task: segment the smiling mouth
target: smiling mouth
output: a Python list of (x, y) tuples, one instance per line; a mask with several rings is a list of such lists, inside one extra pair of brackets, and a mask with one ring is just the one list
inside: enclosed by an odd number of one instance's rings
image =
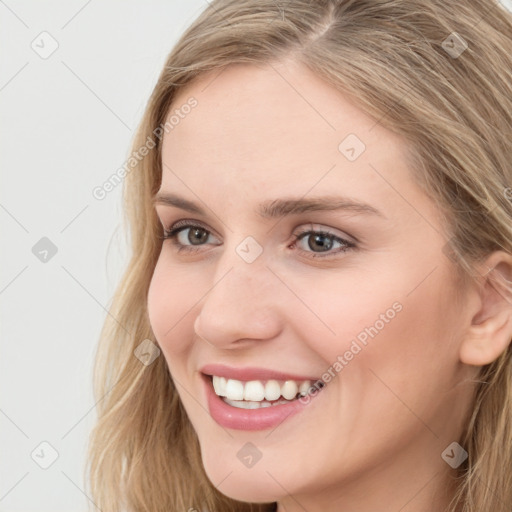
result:
[(243, 381), (212, 375), (207, 375), (212, 384), (215, 394), (227, 404), (233, 407), (243, 409), (257, 409), (276, 406), (282, 404), (288, 404), (308, 395), (315, 394), (325, 386), (324, 382), (320, 380), (314, 381), (309, 380), (301, 381), (290, 380), (282, 381), (272, 379), (268, 380), (259, 380)]

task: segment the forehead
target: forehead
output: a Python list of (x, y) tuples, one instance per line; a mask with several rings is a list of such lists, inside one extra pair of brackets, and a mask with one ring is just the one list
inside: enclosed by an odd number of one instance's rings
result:
[[(303, 195), (313, 188), (315, 193), (336, 192), (355, 195), (376, 195), (375, 199), (384, 201), (391, 191), (382, 176), (391, 174), (401, 181), (410, 180), (405, 154), (406, 147), (400, 138), (377, 123), (331, 86), (318, 78), (305, 66), (289, 61), (285, 63), (266, 65), (239, 64), (202, 75), (179, 91), (168, 114), (179, 115), (179, 121), (164, 137), (162, 153), (163, 166), (162, 189), (186, 191), (188, 186), (199, 194), (220, 195), (233, 188), (249, 197), (262, 194), (279, 195), (284, 189), (288, 194)], [(179, 109), (192, 98), (198, 102), (194, 109)]]

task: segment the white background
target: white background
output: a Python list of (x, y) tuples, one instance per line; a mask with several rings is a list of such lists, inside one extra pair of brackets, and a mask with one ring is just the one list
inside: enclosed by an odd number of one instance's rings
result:
[[(12, 0), (0, 0), (0, 40), (1, 54), (0, 83), (0, 159), (2, 183), (0, 189), (0, 220), (2, 231), (2, 249), (0, 253), (1, 352), (0, 371), (0, 512), (67, 512), (88, 510), (83, 477), (87, 437), (95, 419), (91, 374), (94, 349), (114, 290), (126, 260), (126, 244), (121, 231), (121, 186), (117, 187), (101, 201), (94, 198), (91, 190), (105, 182), (123, 163), (129, 153), (131, 138), (168, 53), (184, 30), (207, 5), (206, 0), (158, 1), (141, 0), (16, 2)], [(57, 247), (57, 254), (42, 263), (31, 250), (45, 236)], [(51, 462), (51, 449), (40, 442), (51, 443), (59, 457), (45, 470), (34, 461)], [(55, 39), (59, 48), (47, 58), (40, 57), (31, 44), (40, 52), (49, 51)], [(39, 35), (46, 30), (52, 37)]]

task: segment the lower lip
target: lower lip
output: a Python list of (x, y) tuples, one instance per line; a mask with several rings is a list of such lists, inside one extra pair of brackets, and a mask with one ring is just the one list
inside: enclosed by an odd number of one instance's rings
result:
[(262, 430), (275, 427), (287, 419), (302, 411), (316, 399), (319, 393), (318, 392), (314, 395), (310, 395), (309, 402), (304, 403), (298, 399), (288, 403), (257, 409), (245, 409), (234, 407), (224, 402), (224, 400), (215, 393), (212, 382), (210, 377), (203, 374), (202, 377), (205, 383), (209, 410), (212, 417), (218, 424), (226, 428), (230, 428), (240, 430)]

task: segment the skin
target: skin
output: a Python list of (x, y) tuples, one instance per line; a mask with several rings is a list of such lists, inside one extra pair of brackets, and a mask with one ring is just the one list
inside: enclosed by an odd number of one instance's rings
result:
[[(452, 263), (441, 250), (446, 243), (435, 206), (413, 180), (405, 155), (405, 141), (376, 123), (334, 89), (299, 64), (290, 61), (269, 65), (232, 65), (219, 72), (204, 74), (178, 93), (171, 111), (193, 96), (199, 105), (164, 137), (162, 156), (164, 167), (160, 192), (173, 192), (207, 209), (205, 216), (157, 203), (156, 211), (165, 230), (182, 218), (200, 223), (210, 234), (194, 254), (178, 253), (171, 240), (164, 240), (148, 293), (148, 310), (152, 328), (200, 443), (203, 462), (208, 478), (225, 495), (244, 502), (278, 502), (278, 511), (421, 512), (442, 511), (451, 498), (453, 469), (441, 458), (442, 451), (459, 438), (471, 403), (479, 356), (472, 324), (478, 313), (483, 320), (482, 295), (473, 291), (461, 302), (455, 300), (456, 281)], [(222, 428), (210, 417), (199, 369), (206, 363), (262, 367), (321, 377), (349, 349), (353, 340), (397, 302), (403, 307), (336, 375), (307, 407), (272, 430), (244, 431)], [(272, 198), (344, 195), (378, 208), (382, 216), (349, 211), (320, 211), (289, 215), (280, 220), (259, 218), (254, 212), (257, 205)], [(358, 240), (356, 248), (341, 252), (337, 243), (325, 254), (315, 244), (314, 235), (294, 243), (293, 235), (313, 228), (326, 230), (347, 240)], [(352, 163), (337, 149), (341, 141), (352, 132), (367, 146), (364, 152)], [(264, 251), (250, 264), (241, 258), (235, 248), (249, 235), (255, 239)], [(251, 469), (243, 466), (236, 454), (250, 440), (263, 455)], [(186, 228), (180, 234), (181, 243), (192, 245), (194, 231)], [(486, 357), (493, 359), (506, 346), (504, 342)], [(470, 365), (461, 360), (461, 353), (473, 358)]]

